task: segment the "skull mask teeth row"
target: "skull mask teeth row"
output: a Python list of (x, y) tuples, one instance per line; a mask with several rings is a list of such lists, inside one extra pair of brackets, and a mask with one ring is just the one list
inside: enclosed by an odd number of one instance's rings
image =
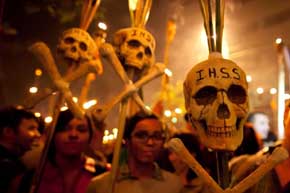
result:
[(216, 150), (222, 150), (233, 151), (239, 146), (243, 138), (243, 125), (246, 119), (249, 108), (248, 103), (247, 85), (246, 76), (243, 70), (235, 63), (229, 60), (223, 59), (219, 53), (211, 53), (209, 59), (194, 66), (188, 74), (184, 84), (185, 107), (190, 116), (192, 125), (196, 128), (202, 143), (207, 147)]

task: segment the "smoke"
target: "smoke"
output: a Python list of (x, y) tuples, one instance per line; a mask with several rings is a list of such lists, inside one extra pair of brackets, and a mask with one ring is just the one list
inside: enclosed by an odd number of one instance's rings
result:
[(170, 15), (170, 18), (168, 18), (173, 20), (180, 25), (184, 25), (185, 21), (184, 23), (184, 17), (183, 12), (184, 14), (184, 8), (185, 0), (171, 0), (168, 7)]

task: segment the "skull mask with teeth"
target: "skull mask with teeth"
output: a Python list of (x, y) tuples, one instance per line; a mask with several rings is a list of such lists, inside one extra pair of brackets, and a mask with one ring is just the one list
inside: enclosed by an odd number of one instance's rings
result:
[(184, 84), (185, 105), (190, 117), (192, 125), (196, 128), (202, 143), (207, 147), (216, 150), (234, 151), (241, 143), (243, 136), (243, 126), (249, 109), (248, 104), (248, 96), (247, 89), (248, 87), (245, 74), (243, 70), (233, 62), (229, 60), (223, 59), (219, 53), (211, 53), (209, 59), (194, 66), (188, 74)]
[[(57, 49), (58, 56), (63, 59), (69, 65), (75, 65), (77, 68), (80, 64), (84, 63), (88, 63), (92, 66), (97, 66), (98, 64), (98, 49), (95, 42), (87, 32), (79, 28), (72, 28), (63, 32), (58, 44)], [(98, 68), (97, 71), (99, 70)]]
[(114, 45), (116, 52), (122, 63), (126, 68), (131, 67), (139, 70), (142, 74), (146, 74), (149, 68), (154, 64), (155, 60), (155, 54), (154, 56), (155, 48), (155, 40), (153, 36), (149, 32), (144, 29), (131, 27), (133, 28), (128, 28), (122, 29), (116, 32), (114, 36)]

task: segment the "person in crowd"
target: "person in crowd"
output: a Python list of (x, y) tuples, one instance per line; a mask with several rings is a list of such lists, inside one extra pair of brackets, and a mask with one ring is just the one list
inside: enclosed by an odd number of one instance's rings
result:
[(243, 155), (245, 154), (252, 155), (258, 152), (262, 147), (262, 142), (258, 135), (256, 133), (251, 123), (245, 123), (243, 127), (243, 139), (241, 144), (235, 151), (233, 156), (238, 156)]
[(197, 130), (197, 129), (193, 127), (191, 123), (189, 114), (187, 113), (184, 114), (185, 125), (186, 129), (185, 130), (189, 131), (189, 132), (198, 137)]
[(84, 193), (91, 179), (95, 174), (94, 160), (84, 155), (84, 152), (89, 145), (93, 132), (90, 122), (87, 116), (82, 119), (74, 117), (73, 113), (69, 110), (61, 111), (56, 124), (55, 131), (48, 152), (48, 157), (39, 185), (38, 193)]
[[(260, 163), (263, 158), (262, 147), (263, 145), (261, 140), (253, 128), (252, 123), (246, 122), (243, 127), (243, 139), (241, 144), (232, 154), (229, 163), (230, 172), (232, 173), (232, 179), (231, 183), (234, 184), (238, 183), (240, 181), (250, 174), (254, 170), (251, 168), (256, 168), (258, 164), (256, 163)], [(256, 187), (246, 192), (249, 193), (258, 193), (260, 192), (256, 192), (259, 186), (256, 186)], [(263, 190), (261, 193), (264, 193)]]
[(277, 139), (276, 135), (271, 131), (270, 126), (270, 121), (268, 115), (262, 112), (254, 112), (249, 114), (248, 119), (247, 121), (253, 124), (253, 127), (256, 132), (261, 139), (262, 139), (263, 145), (265, 147), (273, 145)]
[[(284, 161), (280, 164), (276, 166), (275, 171), (275, 172), (277, 175), (280, 187), (281, 187), (281, 193), (289, 193), (290, 191), (290, 157), (288, 157), (288, 159)], [(285, 104), (284, 119), (284, 133), (285, 135), (283, 140), (282, 141), (282, 146), (287, 149), (287, 150), (290, 154), (290, 100), (288, 99)]]
[[(235, 180), (234, 184), (240, 181), (255, 170), (260, 164), (262, 164), (265, 159), (265, 157), (269, 156), (276, 147), (281, 146), (285, 148), (290, 153), (290, 147), (289, 143), (290, 139), (290, 100), (287, 100), (285, 104), (284, 123), (285, 135), (283, 140), (276, 143), (272, 146), (265, 148), (253, 155), (245, 156), (234, 164), (230, 163), (230, 167), (232, 172), (233, 179)], [(289, 157), (274, 168), (267, 174), (254, 186), (248, 190), (247, 189), (246, 193), (290, 193), (290, 159)]]
[(40, 136), (39, 129), (38, 131), (39, 124), (38, 120), (33, 113), (25, 110), (17, 108), (13, 106), (5, 106), (0, 109), (0, 193), (12, 192), (16, 192), (20, 184), (22, 177), (27, 170), (23, 163), (20, 161), (20, 157), (26, 152), (30, 150), (32, 146), (36, 144), (38, 139)]
[[(175, 193), (179, 193), (182, 188), (182, 184), (180, 178), (177, 176), (160, 168), (156, 162), (156, 160), (163, 147), (165, 139), (161, 121), (154, 115), (149, 115), (142, 112), (138, 112), (126, 121), (124, 137), (125, 141), (125, 148), (127, 152), (125, 157), (119, 165), (114, 187), (115, 193), (134, 193), (139, 192), (154, 193), (158, 192)], [(88, 187), (87, 193), (105, 193), (110, 190), (111, 176), (111, 172), (107, 172), (94, 178), (91, 182)]]
[[(200, 178), (196, 175), (194, 171), (191, 170), (187, 164), (182, 161), (180, 157), (179, 157), (173, 152), (169, 152), (169, 153), (168, 157), (174, 168), (174, 173), (180, 177), (182, 181), (184, 187), (183, 188), (182, 193), (197, 193), (208, 192), (207, 188)], [(203, 164), (202, 155), (200, 149), (200, 144), (196, 136), (192, 134), (188, 133), (179, 133), (181, 134), (176, 134), (171, 138), (179, 138), (183, 143), (187, 149), (195, 158), (202, 166)]]
[(95, 170), (97, 171), (96, 175), (100, 174), (110, 169), (111, 165), (111, 163), (107, 158), (107, 156), (104, 150), (104, 146), (106, 145), (104, 142), (103, 137), (104, 139), (104, 133), (107, 127), (107, 124), (103, 121), (105, 120), (100, 121), (95, 119), (93, 115), (91, 121), (92, 127), (93, 125), (94, 134), (90, 143), (90, 145), (85, 152), (86, 155), (94, 159), (95, 160), (97, 169)]
[(189, 130), (191, 134), (193, 134), (197, 140), (199, 144), (199, 149), (200, 155), (201, 161), (202, 159), (203, 166), (211, 176), (215, 179), (217, 179), (216, 174), (217, 174), (216, 167), (216, 157), (214, 151), (204, 146), (201, 142), (196, 128), (194, 127), (193, 126), (190, 119), (190, 116), (187, 112), (184, 116), (184, 119), (186, 123), (187, 130)]
[(44, 132), (45, 128), (45, 123), (43, 118), (41, 117), (37, 117), (39, 125), (38, 129), (41, 135), (38, 139), (37, 143), (33, 144), (32, 149), (31, 149), (28, 151), (20, 158), (23, 163), (30, 171), (31, 172), (33, 172), (38, 165), (40, 160), (45, 142), (46, 138), (46, 136)]

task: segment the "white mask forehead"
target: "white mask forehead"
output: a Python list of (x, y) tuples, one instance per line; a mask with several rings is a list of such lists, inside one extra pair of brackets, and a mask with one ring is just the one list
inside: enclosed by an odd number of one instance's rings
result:
[[(220, 58), (216, 58), (214, 59), (210, 57), (209, 59), (196, 65), (191, 69), (186, 78), (184, 85), (185, 105), (187, 106), (190, 104), (187, 104), (194, 93), (201, 88), (205, 86), (213, 85), (219, 88), (225, 88), (225, 86), (231, 86), (232, 84), (241, 85), (247, 92), (248, 86), (246, 79), (246, 75), (244, 71), (236, 64), (232, 61)], [(188, 95), (190, 92), (190, 96)]]
[[(194, 67), (190, 73), (191, 79), (190, 77), (191, 84), (195, 84), (197, 87), (197, 89), (202, 86), (207, 85), (224, 85), (237, 84), (241, 84), (246, 90), (248, 85), (247, 83), (245, 74), (243, 70), (238, 66), (234, 63), (232, 61), (223, 59), (223, 61), (219, 59), (218, 59), (214, 61), (211, 60), (198, 64)], [(219, 64), (223, 63), (223, 65)], [(218, 64), (215, 63), (218, 62)]]

